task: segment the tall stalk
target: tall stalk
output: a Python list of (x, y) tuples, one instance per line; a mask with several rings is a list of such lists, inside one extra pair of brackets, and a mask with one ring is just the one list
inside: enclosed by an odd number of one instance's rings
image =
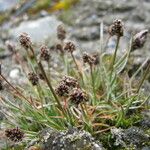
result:
[(31, 103), (23, 94), (10, 83), (1, 73), (0, 76), (12, 89), (19, 95), (24, 99), (30, 103)]
[(90, 72), (92, 81), (92, 85), (94, 97), (93, 105), (96, 105), (96, 97), (95, 84), (94, 76), (93, 71), (93, 67), (94, 66), (90, 65)]
[(75, 58), (72, 52), (71, 55), (71, 56), (75, 64), (79, 74), (82, 80), (83, 85), (84, 83), (84, 81), (82, 72), (80, 70)]
[[(113, 55), (113, 56), (110, 68), (111, 69), (110, 78), (111, 79), (112, 79), (112, 75), (114, 70), (114, 67), (116, 59), (118, 48), (120, 40), (120, 36), (117, 36), (117, 41), (114, 54)], [(111, 83), (111, 80), (110, 81)]]
[(60, 101), (57, 96), (51, 84), (51, 83), (46, 74), (42, 64), (41, 62), (38, 62), (38, 65), (42, 73), (42, 74), (44, 77), (47, 83), (47, 84), (50, 89), (50, 90), (52, 93), (59, 107), (64, 115), (65, 117), (66, 115), (66, 113), (63, 108), (60, 102)]

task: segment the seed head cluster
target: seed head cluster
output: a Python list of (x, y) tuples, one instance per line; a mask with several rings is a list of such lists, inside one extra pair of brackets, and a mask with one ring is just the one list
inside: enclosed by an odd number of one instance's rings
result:
[(70, 91), (72, 90), (72, 88), (76, 87), (80, 86), (79, 85), (76, 79), (70, 76), (64, 76), (55, 90), (57, 95), (62, 96), (68, 96)]
[(76, 47), (74, 43), (70, 41), (68, 42), (66, 42), (64, 46), (64, 51), (69, 51), (67, 52), (73, 53), (76, 49)]
[(108, 31), (111, 36), (114, 36), (115, 35), (119, 37), (123, 36), (123, 22), (122, 21), (117, 19), (118, 20), (114, 20), (113, 24), (109, 27)]
[(32, 43), (30, 38), (28, 34), (27, 33), (23, 33), (19, 36), (19, 40), (21, 45), (22, 46), (26, 49), (28, 49), (31, 45)]
[(37, 85), (39, 81), (39, 79), (37, 75), (38, 74), (36, 74), (32, 72), (33, 73), (29, 73), (28, 76), (29, 81), (31, 82), (33, 86)]
[(133, 38), (132, 47), (132, 51), (138, 49), (138, 48), (142, 48), (143, 47), (145, 43), (147, 38), (148, 30), (143, 30), (141, 31), (134, 36)]
[(95, 61), (94, 60), (94, 65), (98, 65), (99, 63), (99, 55), (100, 54), (96, 53), (92, 55), (94, 57)]
[(62, 41), (66, 38), (66, 31), (63, 25), (59, 25), (57, 28), (57, 38)]
[(64, 52), (63, 47), (61, 44), (56, 44), (55, 48), (57, 52), (58, 51), (62, 53)]
[(40, 50), (41, 50), (40, 57), (41, 59), (47, 61), (47, 63), (50, 59), (50, 56), (48, 47), (44, 46), (42, 46)]
[(84, 52), (83, 56), (82, 59), (83, 57), (83, 62), (86, 63), (88, 63), (90, 65), (95, 65), (100, 62), (99, 61), (99, 60), (97, 55), (93, 55), (93, 56), (85, 52)]
[(78, 87), (79, 85), (77, 81), (78, 80), (70, 76), (64, 76), (61, 82), (64, 82), (67, 86), (72, 87)]
[(9, 139), (14, 142), (18, 142), (22, 141), (24, 137), (24, 133), (18, 128), (14, 128), (12, 129), (6, 129), (5, 132), (5, 136)]
[(70, 95), (70, 101), (75, 104), (77, 104), (77, 105), (88, 100), (87, 93), (86, 95), (85, 91), (83, 91), (79, 88), (74, 88)]
[(61, 82), (55, 90), (57, 95), (60, 96), (67, 96), (69, 93), (69, 85), (68, 87), (65, 83)]

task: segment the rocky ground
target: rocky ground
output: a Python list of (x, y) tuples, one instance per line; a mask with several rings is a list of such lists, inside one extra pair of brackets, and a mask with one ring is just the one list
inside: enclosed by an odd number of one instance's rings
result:
[[(29, 16), (24, 15), (21, 24), (16, 18), (11, 24), (11, 20), (0, 26), (1, 37), (0, 38), (0, 62), (2, 62), (2, 69), (4, 73), (8, 76), (11, 81), (15, 82), (20, 83), (24, 82), (24, 78), (21, 70), (19, 65), (16, 62), (16, 58), (12, 57), (11, 52), (8, 47), (6, 43), (7, 40), (13, 41), (17, 49), (20, 49), (17, 45), (17, 39), (18, 35), (22, 32), (28, 32), (31, 36), (34, 43), (40, 45), (45, 43), (50, 46), (54, 44), (56, 35), (56, 29), (57, 25), (63, 22), (65, 25), (69, 34), (68, 33), (68, 37), (76, 41), (78, 48), (84, 51), (84, 50), (92, 52), (95, 51), (100, 51), (100, 24), (103, 23), (104, 35), (104, 42), (109, 36), (106, 34), (108, 26), (111, 24), (114, 19), (122, 19), (124, 23), (125, 27), (125, 32), (124, 36), (121, 41), (120, 47), (120, 51), (124, 52), (128, 45), (124, 44), (130, 41), (131, 33), (135, 33), (143, 29), (150, 29), (150, 15), (150, 0), (102, 0), (81, 0), (80, 3), (75, 6), (70, 10), (67, 10), (67, 12), (60, 12), (49, 15), (45, 12), (40, 12), (37, 19), (36, 17), (33, 21)], [(150, 54), (150, 43), (147, 42), (144, 50), (138, 50), (134, 52), (135, 60), (135, 64), (138, 65), (142, 63)], [(115, 39), (111, 38), (109, 41), (106, 52), (111, 53), (115, 46)], [(139, 136), (144, 138), (143, 141), (147, 140), (147, 136), (140, 129), (134, 128), (134, 132), (138, 130)], [(5, 3), (3, 7), (0, 1), (0, 11), (3, 11), (4, 9), (12, 9), (5, 6), (9, 6)], [(146, 147), (144, 150), (150, 149), (150, 147)], [(150, 85), (148, 83), (148, 90), (150, 89)], [(115, 137), (116, 135), (116, 129), (115, 132), (113, 131)], [(150, 127), (148, 121), (148, 128)], [(148, 114), (148, 118), (150, 117)]]
[[(107, 1), (99, 0), (82, 0), (80, 4), (75, 7), (71, 10), (71, 14), (73, 22), (74, 26), (73, 25), (72, 36), (74, 37), (78, 40), (80, 44), (83, 48), (92, 51), (90, 50), (95, 50), (99, 49), (99, 38), (100, 23), (103, 22), (104, 24), (104, 30), (105, 34), (107, 31), (107, 27), (111, 24), (114, 19), (118, 19), (118, 18), (123, 20), (125, 28), (125, 35), (124, 39), (127, 40), (130, 38), (130, 33), (135, 33), (143, 29), (149, 29), (150, 19), (149, 15), (150, 9), (150, 1), (146, 0), (141, 1), (139, 0), (106, 0)], [(113, 46), (114, 43), (112, 41), (111, 45)]]
[[(120, 52), (124, 52), (127, 49), (129, 41), (131, 37), (131, 33), (136, 33), (143, 29), (149, 29), (150, 19), (149, 15), (150, 9), (150, 1), (146, 0), (141, 1), (139, 0), (121, 0), (123, 1), (117, 0), (105, 0), (107, 1), (99, 0), (81, 0), (78, 4), (71, 9), (66, 12), (63, 12), (52, 14), (52, 16), (48, 16), (48, 14), (43, 12), (39, 13), (38, 18), (31, 20), (30, 17), (24, 16), (22, 22), (20, 23), (13, 18), (12, 23), (8, 22), (2, 26), (0, 28), (1, 33), (0, 46), (2, 50), (7, 48), (4, 45), (7, 40), (12, 40), (16, 42), (18, 35), (22, 32), (28, 32), (32, 39), (34, 43), (41, 45), (45, 43), (48, 45), (53, 45), (55, 42), (56, 32), (56, 28), (62, 21), (65, 25), (69, 34), (68, 38), (70, 38), (76, 41), (78, 48), (83, 51), (89, 51), (91, 52), (96, 51), (100, 51), (100, 22), (104, 24), (103, 28), (104, 30), (104, 41), (109, 37), (106, 35), (107, 29), (114, 19), (118, 18), (123, 20), (125, 28), (124, 36), (121, 41), (120, 48)], [(141, 54), (144, 59), (149, 55), (150, 55), (149, 50), (149, 43), (147, 42), (146, 50), (142, 51), (136, 51), (135, 55), (138, 59), (138, 63), (144, 61), (141, 59)], [(110, 38), (106, 51), (110, 54), (115, 46), (115, 38)], [(5, 51), (6, 56), (9, 55), (9, 51)], [(4, 53), (0, 54), (0, 58), (3, 57)]]

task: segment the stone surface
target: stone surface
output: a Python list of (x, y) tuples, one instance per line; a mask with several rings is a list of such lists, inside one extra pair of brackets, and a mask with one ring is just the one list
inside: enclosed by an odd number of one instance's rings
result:
[(33, 43), (39, 44), (40, 45), (45, 43), (50, 44), (54, 42), (55, 42), (56, 38), (56, 30), (58, 25), (62, 23), (56, 19), (57, 18), (52, 16), (48, 16), (46, 17), (40, 18), (36, 20), (28, 21), (21, 22), (19, 26), (12, 28), (9, 32), (9, 36), (14, 39), (17, 40), (20, 33), (24, 32), (28, 34), (31, 38)]
[[(71, 13), (72, 19), (69, 18), (69, 21), (73, 24), (74, 24), (73, 28), (73, 32), (70, 33), (70, 35), (73, 39), (77, 40), (80, 44), (81, 48), (87, 49), (89, 51), (97, 50), (98, 46), (100, 49), (99, 42), (96, 41), (98, 41), (100, 36), (99, 37), (100, 24), (103, 20), (104, 24), (104, 33), (108, 32), (107, 31), (108, 26), (111, 24), (114, 19), (122, 19), (124, 23), (125, 29), (125, 37), (126, 37), (125, 41), (120, 44), (121, 45), (122, 45), (127, 48), (124, 44), (127, 39), (128, 43), (130, 38), (131, 33), (134, 33), (139, 31), (143, 29), (149, 29), (150, 19), (149, 15), (150, 9), (150, 1), (143, 0), (141, 4), (140, 0), (109, 0), (81, 0), (79, 4), (72, 8)], [(107, 34), (106, 38), (104, 34), (104, 40), (108, 39), (108, 35)], [(92, 41), (93, 45), (88, 44)], [(85, 40), (87, 44), (86, 48), (85, 46)]]
[(0, 0), (0, 12), (8, 11), (9, 10), (16, 6), (16, 5), (18, 1), (19, 0)]
[(84, 131), (80, 131), (74, 128), (67, 131), (65, 131), (59, 132), (51, 129), (47, 129), (42, 132), (41, 135), (43, 137), (42, 150), (104, 150), (104, 149), (100, 143), (94, 140), (94, 139), (89, 133)]
[(146, 146), (148, 146), (148, 143), (150, 139), (150, 135), (146, 134), (143, 129), (142, 129), (138, 127), (132, 126), (134, 127), (131, 127), (127, 129), (115, 128), (111, 130), (112, 135), (115, 140), (114, 146), (115, 144), (115, 146), (119, 146), (119, 145), (126, 148), (129, 148), (130, 146), (136, 148), (136, 149), (140, 149)]

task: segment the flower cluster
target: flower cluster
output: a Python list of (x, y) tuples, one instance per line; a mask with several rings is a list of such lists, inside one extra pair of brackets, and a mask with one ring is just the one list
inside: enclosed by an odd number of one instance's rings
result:
[(85, 91), (83, 91), (79, 88), (74, 88), (71, 94), (70, 93), (70, 98), (69, 98), (71, 102), (78, 105), (79, 104), (88, 100), (87, 93), (86, 95)]
[(77, 79), (74, 78), (70, 76), (64, 76), (62, 80), (62, 82), (64, 82), (67, 86), (72, 87), (76, 87), (80, 85), (78, 84)]
[(22, 141), (24, 137), (24, 133), (18, 128), (14, 128), (12, 129), (6, 129), (5, 132), (5, 136), (9, 139), (14, 142), (18, 142)]
[(119, 37), (123, 36), (123, 25), (122, 21), (117, 19), (118, 20), (114, 20), (113, 24), (109, 27), (108, 31), (111, 36), (114, 36), (115, 35)]
[(133, 39), (132, 46), (132, 50), (137, 50), (135, 49), (142, 48), (143, 47), (145, 43), (147, 38), (148, 30), (143, 30), (141, 31), (134, 36)]
[(66, 38), (66, 31), (63, 25), (59, 25), (57, 28), (57, 38), (62, 41)]
[(94, 54), (96, 55), (92, 55), (94, 56), (87, 54), (89, 53), (84, 52), (83, 56), (82, 59), (83, 57), (83, 62), (86, 63), (88, 63), (90, 65), (95, 65), (99, 63), (99, 59), (98, 55)]
[(58, 51), (62, 53), (64, 53), (63, 46), (60, 44), (56, 44), (55, 48), (57, 52)]
[(43, 46), (39, 49), (41, 50), (40, 57), (41, 59), (47, 61), (47, 63), (50, 59), (50, 56), (48, 47), (44, 46)]
[(76, 49), (76, 47), (74, 43), (70, 41), (68, 42), (66, 42), (64, 47), (64, 51), (69, 51), (67, 52), (73, 53)]
[(88, 97), (87, 99), (87, 95), (84, 91), (83, 92), (79, 86), (79, 85), (77, 81), (77, 80), (72, 77), (68, 76), (67, 76), (63, 77), (63, 78), (58, 86), (55, 90), (57, 94), (57, 95), (62, 96), (66, 96), (68, 97), (69, 95), (69, 100), (73, 103), (78, 105), (79, 104), (85, 101), (87, 101)]
[(29, 81), (31, 82), (33, 86), (34, 86), (38, 84), (39, 79), (37, 75), (38, 74), (36, 74), (32, 72), (33, 73), (29, 73), (28, 76)]
[(79, 86), (79, 85), (76, 79), (72, 77), (68, 76), (64, 76), (55, 90), (56, 91), (56, 95), (57, 94), (60, 96), (67, 96), (72, 88)]
[(30, 38), (28, 34), (27, 33), (23, 33), (19, 36), (19, 40), (21, 45), (22, 46), (26, 49), (28, 49), (31, 45), (32, 43)]
[(55, 90), (56, 94), (60, 96), (67, 96), (69, 93), (69, 85), (68, 87), (65, 83), (61, 82)]

